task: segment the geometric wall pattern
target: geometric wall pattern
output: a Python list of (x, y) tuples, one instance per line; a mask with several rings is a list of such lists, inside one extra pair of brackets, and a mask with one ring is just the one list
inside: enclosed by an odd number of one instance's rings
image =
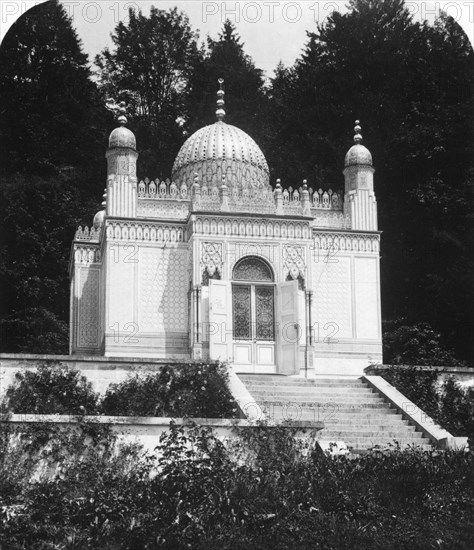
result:
[(94, 347), (98, 346), (99, 334), (99, 290), (100, 270), (91, 268), (80, 268), (79, 287), (79, 323), (78, 346)]
[(188, 255), (186, 250), (175, 248), (151, 248), (139, 247), (139, 293), (138, 308), (139, 314), (138, 323), (140, 332), (153, 332), (157, 333), (170, 332), (188, 332), (188, 294), (189, 288), (188, 265)]
[(328, 336), (332, 342), (341, 338), (352, 338), (351, 272), (350, 265), (350, 258), (337, 255), (333, 257), (325, 257), (313, 263), (312, 268), (313, 277), (312, 286), (313, 291), (312, 310), (312, 321), (314, 329), (314, 336), (315, 342), (327, 342)]
[(355, 257), (354, 262), (355, 293), (356, 313), (356, 322), (357, 338), (368, 339), (376, 339), (380, 337), (379, 332), (378, 305), (377, 258), (359, 258)]

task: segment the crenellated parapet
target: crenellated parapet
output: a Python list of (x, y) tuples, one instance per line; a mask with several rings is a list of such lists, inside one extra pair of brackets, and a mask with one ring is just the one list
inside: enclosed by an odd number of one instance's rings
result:
[(76, 241), (99, 242), (100, 240), (102, 229), (101, 227), (97, 228), (91, 227), (90, 230), (88, 226), (79, 226), (75, 234), (74, 240)]
[(185, 201), (189, 201), (191, 198), (191, 190), (185, 182), (178, 184), (168, 179), (160, 181), (158, 178), (155, 180), (150, 180), (146, 177), (144, 180), (140, 181), (137, 187), (138, 199), (156, 199), (172, 201), (174, 200)]

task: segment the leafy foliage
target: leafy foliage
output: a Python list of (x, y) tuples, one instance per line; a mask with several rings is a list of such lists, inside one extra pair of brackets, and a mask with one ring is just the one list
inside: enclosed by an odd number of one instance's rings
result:
[(6, 407), (10, 412), (18, 414), (55, 414), (60, 415), (75, 414), (79, 415), (94, 414), (98, 413), (98, 395), (92, 389), (92, 385), (79, 371), (65, 366), (60, 363), (54, 364), (50, 362), (38, 366), (34, 371), (21, 371), (16, 374), (16, 382), (6, 390)]
[(5, 402), (2, 407), (12, 413), (37, 414), (71, 414), (92, 415), (97, 414), (131, 416), (201, 417), (212, 418), (238, 418), (238, 407), (229, 390), (227, 367), (223, 364), (177, 364), (172, 367), (164, 366), (159, 368), (157, 372), (144, 375), (137, 374), (118, 384), (111, 384), (102, 399), (92, 390), (92, 386), (80, 372), (56, 362), (51, 361), (38, 366), (37, 370), (17, 372), (15, 383), (7, 389)]
[[(293, 548), (368, 548), (464, 548), (472, 544), (473, 454), (422, 453), (414, 449), (403, 452), (396, 448), (390, 453), (374, 453), (355, 459), (332, 459), (316, 452), (301, 453), (293, 432), (261, 426), (238, 432), (254, 452), (249, 460), (236, 463), (235, 458), (208, 429), (191, 425), (184, 427), (171, 424), (169, 431), (161, 436), (155, 455), (144, 455), (135, 447), (123, 447), (112, 453), (113, 436), (101, 431), (87, 448), (83, 447), (84, 438), (79, 433), (72, 438), (54, 430), (46, 439), (50, 447), (66, 449), (63, 454), (55, 458), (59, 473), (28, 484), (28, 478), (18, 479), (12, 459), (15, 449), (11, 444), (1, 447), (3, 481), (16, 483), (16, 490), (2, 494), (3, 529), (0, 534), (0, 544), (11, 549), (60, 547), (119, 549), (132, 548), (196, 549)], [(45, 448), (44, 433), (36, 442), (38, 449)], [(66, 451), (74, 449), (87, 451), (81, 456)], [(32, 431), (25, 441), (30, 444), (37, 431)], [(3, 442), (7, 429), (3, 424)]]
[(412, 325), (408, 324), (406, 319), (400, 319), (395, 321), (388, 321), (383, 324), (383, 348), (384, 360), (386, 364), (401, 365), (454, 366), (465, 366), (464, 363), (456, 359), (453, 352), (447, 349), (442, 343), (441, 334), (433, 330), (431, 326), (425, 322)]
[(227, 386), (227, 370), (224, 364), (201, 364), (182, 364), (171, 367), (161, 367), (157, 373), (144, 375), (134, 375), (125, 381), (118, 384), (112, 384), (107, 390), (102, 403), (103, 414), (112, 415), (186, 417), (230, 418), (236, 417), (238, 408)]

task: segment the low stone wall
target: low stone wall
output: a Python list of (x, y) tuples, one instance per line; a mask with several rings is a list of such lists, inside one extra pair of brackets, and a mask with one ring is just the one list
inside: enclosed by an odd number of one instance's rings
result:
[[(66, 429), (76, 426), (80, 422), (110, 425), (112, 429), (119, 437), (119, 441), (127, 443), (138, 443), (142, 445), (145, 451), (153, 451), (159, 443), (160, 436), (168, 430), (172, 421), (178, 425), (188, 425), (193, 423), (202, 426), (211, 428), (217, 437), (225, 442), (239, 437), (234, 428), (253, 429), (261, 426), (253, 422), (245, 420), (229, 419), (195, 418), (190, 419), (161, 417), (94, 416), (79, 417), (70, 415), (46, 415), (24, 414), (13, 414), (2, 421), (18, 427), (23, 425), (44, 423), (57, 425)], [(297, 421), (285, 423), (285, 427), (298, 430), (295, 435), (302, 437), (309, 431), (316, 432), (321, 430), (325, 427), (323, 422)], [(270, 430), (277, 425), (269, 424), (264, 428)]]

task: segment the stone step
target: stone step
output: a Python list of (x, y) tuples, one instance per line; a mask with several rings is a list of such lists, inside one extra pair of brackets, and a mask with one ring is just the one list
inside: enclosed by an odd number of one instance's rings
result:
[(392, 432), (396, 430), (397, 432), (410, 433), (414, 433), (417, 427), (405, 424), (398, 424), (394, 423), (390, 424), (379, 423), (369, 424), (361, 424), (335, 423), (331, 423), (325, 422), (325, 427), (322, 433), (331, 432), (345, 432), (356, 433), (360, 431), (383, 432)]
[[(266, 411), (271, 414), (285, 416), (291, 418), (298, 416), (307, 416), (312, 418), (319, 413), (320, 417), (327, 420), (339, 418), (343, 419), (347, 417), (351, 417), (357, 420), (360, 418), (375, 418), (396, 415), (396, 410), (388, 408), (377, 408), (371, 407), (361, 408), (359, 404), (352, 407), (342, 407), (338, 408), (308, 407), (266, 407), (261, 404), (259, 404), (261, 410)], [(247, 410), (250, 414), (257, 408), (252, 406)]]
[(316, 387), (312, 388), (302, 387), (284, 387), (258, 386), (248, 385), (247, 390), (252, 394), (256, 393), (263, 394), (288, 395), (313, 395), (322, 394), (347, 396), (345, 395), (358, 396), (379, 396), (372, 389), (361, 387), (348, 388), (332, 387)]
[(279, 401), (310, 400), (316, 399), (321, 400), (328, 400), (333, 399), (350, 401), (351, 400), (358, 400), (365, 399), (370, 402), (375, 399), (381, 399), (380, 396), (374, 393), (350, 393), (350, 394), (331, 392), (333, 393), (320, 392), (316, 391), (312, 392), (297, 392), (287, 391), (283, 392), (263, 391), (262, 390), (256, 391), (250, 389), (249, 393), (258, 400), (274, 400), (278, 398)]
[(303, 406), (303, 405), (316, 407), (321, 406), (326, 406), (330, 405), (335, 406), (366, 406), (375, 407), (379, 405), (388, 405), (379, 397), (371, 398), (349, 398), (325, 396), (298, 396), (300, 397), (292, 396), (290, 400), (276, 396), (264, 396), (251, 394), (255, 402), (260, 403), (265, 403), (275, 405), (282, 405), (282, 406), (294, 404)]
[(363, 438), (365, 437), (370, 438), (377, 439), (377, 441), (385, 440), (389, 441), (403, 439), (422, 439), (423, 434), (420, 432), (414, 432), (399, 430), (383, 431), (369, 430), (351, 430), (347, 431), (341, 430), (333, 430), (335, 429), (327, 430), (325, 429), (318, 433), (318, 437), (321, 439), (333, 439), (343, 440), (347, 443), (348, 440)]
[(242, 380), (242, 382), (249, 387), (281, 387), (304, 388), (324, 387), (331, 388), (357, 388), (362, 387), (364, 388), (369, 387), (360, 381), (355, 380), (351, 382), (302, 382), (271, 381), (250, 381)]
[[(388, 447), (389, 445), (396, 446), (396, 442), (401, 445), (419, 446), (431, 446), (428, 439), (419, 438), (421, 439), (405, 438), (383, 438), (379, 437), (375, 438), (365, 437), (349, 437), (345, 439), (339, 438), (340, 439), (334, 438), (334, 441), (344, 441), (347, 447), (354, 449), (369, 449), (377, 445), (379, 446)], [(321, 436), (321, 439), (332, 441), (332, 437), (325, 437)]]
[(409, 426), (415, 429), (415, 427), (410, 425), (407, 420), (402, 419), (400, 415), (369, 415), (365, 416), (359, 415), (355, 420), (353, 415), (335, 415), (334, 418), (330, 418), (325, 421), (325, 424), (330, 426), (338, 424), (350, 426), (367, 425), (382, 425), (386, 426), (401, 425)]
[[(392, 446), (385, 444), (378, 444), (374, 445), (373, 443), (367, 444), (360, 444), (350, 445), (346, 444), (351, 450), (351, 455), (365, 455), (369, 453), (376, 445), (381, 449), (378, 450), (389, 450), (394, 448), (392, 441)], [(433, 446), (428, 443), (415, 444), (411, 443), (400, 443), (401, 449), (415, 448), (419, 450), (427, 452), (433, 450)]]

